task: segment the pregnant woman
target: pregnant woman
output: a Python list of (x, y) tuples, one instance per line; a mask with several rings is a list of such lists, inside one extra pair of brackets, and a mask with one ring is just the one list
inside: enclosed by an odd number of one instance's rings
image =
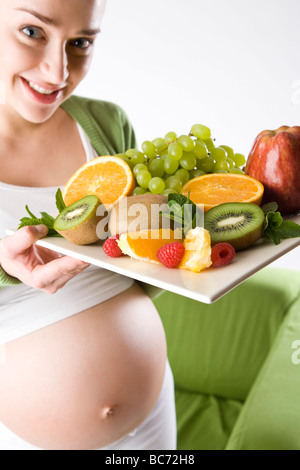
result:
[[(35, 246), (35, 242), (47, 234), (46, 226), (26, 227), (6, 238), (5, 229), (16, 226), (23, 214), (26, 203), (34, 211), (52, 211), (56, 192), (82, 164), (100, 154), (117, 154), (135, 146), (134, 132), (124, 112), (114, 104), (74, 96), (73, 92), (88, 72), (105, 8), (105, 0), (0, 0), (0, 51), (1, 63), (0, 76), (3, 102), (0, 106), (0, 194), (1, 198), (0, 239), (0, 372), (0, 450), (27, 450), (176, 449), (176, 436), (173, 379), (167, 360), (165, 335), (158, 313), (142, 289), (132, 280)], [(87, 129), (93, 132), (93, 143), (87, 136)]]

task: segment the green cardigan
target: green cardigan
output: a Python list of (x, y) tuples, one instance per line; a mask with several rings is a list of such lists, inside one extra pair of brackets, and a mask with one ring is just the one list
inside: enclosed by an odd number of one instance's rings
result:
[[(62, 108), (78, 122), (87, 134), (92, 144), (99, 156), (104, 155), (114, 155), (119, 153), (123, 153), (130, 148), (135, 148), (136, 142), (134, 131), (124, 111), (118, 106), (113, 103), (75, 96), (71, 96), (68, 100), (63, 103)], [(8, 275), (0, 266), (0, 287), (13, 286), (21, 283), (20, 281)]]

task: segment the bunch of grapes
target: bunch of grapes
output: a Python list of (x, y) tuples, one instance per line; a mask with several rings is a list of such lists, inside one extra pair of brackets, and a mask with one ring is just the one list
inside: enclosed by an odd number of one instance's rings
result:
[(189, 180), (203, 175), (209, 173), (244, 173), (242, 169), (246, 162), (245, 157), (239, 153), (235, 153), (231, 147), (225, 145), (215, 146), (215, 142), (212, 138), (210, 128), (200, 124), (196, 124), (192, 126), (190, 134), (177, 136), (175, 132), (168, 132), (164, 138), (160, 137), (153, 140), (142, 142), (141, 151), (134, 149), (127, 150), (125, 154), (117, 155), (123, 159), (130, 165), (136, 181), (136, 187), (133, 192), (134, 195), (148, 193), (159, 194), (167, 195), (171, 193), (180, 193), (183, 187)]

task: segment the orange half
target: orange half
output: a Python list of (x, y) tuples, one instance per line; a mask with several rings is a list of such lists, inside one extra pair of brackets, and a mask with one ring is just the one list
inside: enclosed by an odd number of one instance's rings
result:
[(205, 212), (211, 208), (222, 203), (235, 202), (240, 202), (253, 203), (259, 205), (261, 204), (264, 191), (264, 187), (262, 183), (256, 179), (243, 174), (217, 173), (211, 173), (189, 180), (182, 189), (182, 192), (186, 197), (190, 191), (190, 198), (196, 205), (204, 205), (204, 210)]
[(113, 156), (100, 156), (86, 163), (76, 171), (66, 184), (62, 192), (64, 203), (68, 206), (84, 197), (88, 195), (96, 195), (104, 205), (108, 207), (124, 197), (130, 194), (134, 188), (135, 182), (133, 174), (130, 167), (124, 160), (119, 157)]
[(180, 229), (173, 230), (169, 229), (152, 229), (148, 230), (144, 230), (133, 232), (129, 232), (121, 234), (118, 244), (123, 253), (137, 259), (154, 263), (159, 263), (156, 255), (159, 248), (169, 243), (172, 243), (178, 241), (182, 241), (182, 230)]

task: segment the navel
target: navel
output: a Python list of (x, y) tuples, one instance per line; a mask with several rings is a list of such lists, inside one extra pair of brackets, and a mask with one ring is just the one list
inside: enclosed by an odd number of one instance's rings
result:
[(109, 418), (115, 415), (116, 411), (116, 407), (112, 406), (105, 406), (101, 411), (101, 417), (104, 418)]

